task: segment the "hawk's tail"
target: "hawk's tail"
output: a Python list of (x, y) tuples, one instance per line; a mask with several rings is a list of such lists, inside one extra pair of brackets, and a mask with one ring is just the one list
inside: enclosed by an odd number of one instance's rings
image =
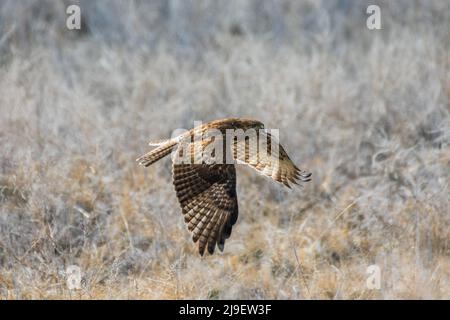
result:
[[(179, 142), (172, 140), (167, 140), (164, 142), (158, 143), (156, 148), (145, 154), (141, 156), (137, 159), (135, 160), (141, 165), (145, 165), (143, 166), (147, 167), (171, 153), (173, 149), (177, 144)], [(151, 145), (155, 145), (157, 144), (153, 144)]]

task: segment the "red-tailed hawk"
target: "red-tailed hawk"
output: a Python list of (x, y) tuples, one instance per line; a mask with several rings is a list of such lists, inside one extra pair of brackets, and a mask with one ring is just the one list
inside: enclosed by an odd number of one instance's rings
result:
[(250, 166), (259, 172), (288, 187), (292, 183), (297, 184), (298, 180), (306, 182), (310, 180), (311, 173), (306, 173), (295, 166), (283, 148), (278, 142), (275, 136), (264, 129), (264, 125), (260, 121), (238, 118), (229, 118), (212, 121), (198, 126), (174, 138), (156, 142), (149, 143), (156, 148), (137, 159), (140, 165), (148, 166), (173, 152), (173, 182), (182, 211), (189, 230), (193, 233), (193, 241), (198, 243), (199, 254), (203, 255), (206, 247), (212, 255), (216, 245), (223, 251), (225, 240), (230, 237), (233, 226), (236, 222), (238, 215), (238, 205), (236, 191), (236, 178), (235, 163), (242, 163)]

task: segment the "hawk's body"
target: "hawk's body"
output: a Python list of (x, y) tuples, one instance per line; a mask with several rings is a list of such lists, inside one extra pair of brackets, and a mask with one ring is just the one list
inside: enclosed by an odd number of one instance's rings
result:
[[(170, 153), (176, 148), (173, 160), (173, 182), (189, 231), (193, 232), (193, 242), (199, 242), (199, 252), (202, 256), (206, 247), (211, 255), (217, 245), (223, 251), (225, 240), (231, 235), (232, 227), (238, 219), (238, 207), (236, 191), (236, 174), (234, 162), (240, 162), (251, 166), (261, 173), (289, 187), (289, 182), (296, 183), (298, 179), (309, 182), (311, 175), (301, 171), (292, 162), (282, 147), (271, 135), (262, 131), (264, 127), (262, 123), (254, 120), (234, 118), (228, 118), (221, 120), (215, 120), (197, 127), (177, 137), (168, 140), (152, 143), (156, 148), (136, 160), (144, 166), (148, 166)], [(214, 163), (202, 161), (195, 161), (215, 138), (205, 138), (198, 140), (194, 137), (201, 136), (213, 129), (218, 130), (225, 137), (225, 129), (256, 129), (261, 134), (253, 138), (258, 140), (261, 135), (268, 142), (263, 146), (270, 151), (275, 149), (279, 152), (268, 154), (259, 149), (253, 153), (250, 146), (252, 137), (241, 141), (233, 140), (229, 150), (235, 160), (232, 164), (221, 161)], [(188, 163), (181, 161), (182, 158), (191, 159)], [(224, 146), (224, 160), (226, 151)]]

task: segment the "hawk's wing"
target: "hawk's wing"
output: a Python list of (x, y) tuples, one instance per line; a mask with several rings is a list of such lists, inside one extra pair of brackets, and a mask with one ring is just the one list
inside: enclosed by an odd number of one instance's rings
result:
[(311, 174), (301, 170), (293, 163), (277, 139), (267, 132), (260, 131), (258, 135), (251, 136), (245, 139), (235, 139), (233, 144), (233, 155), (238, 163), (244, 163), (252, 167), (262, 174), (267, 176), (289, 187), (289, 181), (298, 185), (298, 180), (305, 181), (310, 181)]
[(238, 208), (236, 192), (236, 175), (234, 165), (220, 164), (178, 164), (174, 161), (173, 168), (173, 181), (178, 199), (181, 206), (185, 221), (187, 223), (189, 231), (193, 231), (193, 242), (199, 241), (199, 252), (202, 256), (206, 247), (209, 253), (213, 254), (217, 242), (220, 251), (223, 251), (225, 240), (231, 235), (232, 227), (236, 222), (238, 215)]

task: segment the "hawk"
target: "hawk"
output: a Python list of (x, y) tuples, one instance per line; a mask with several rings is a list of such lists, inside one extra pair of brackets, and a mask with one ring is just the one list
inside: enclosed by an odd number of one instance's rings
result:
[(299, 180), (305, 182), (310, 181), (311, 174), (301, 170), (293, 163), (274, 135), (264, 128), (264, 124), (256, 120), (240, 118), (226, 118), (202, 124), (173, 138), (149, 143), (154, 149), (138, 158), (136, 162), (146, 167), (172, 153), (173, 169), (173, 183), (188, 229), (193, 235), (193, 241), (198, 244), (199, 254), (203, 256), (205, 249), (213, 255), (216, 245), (223, 252), (225, 241), (231, 236), (232, 228), (238, 217), (238, 204), (236, 190), (236, 175), (235, 164), (240, 163), (248, 165), (260, 173), (290, 188), (290, 183), (298, 184)]

